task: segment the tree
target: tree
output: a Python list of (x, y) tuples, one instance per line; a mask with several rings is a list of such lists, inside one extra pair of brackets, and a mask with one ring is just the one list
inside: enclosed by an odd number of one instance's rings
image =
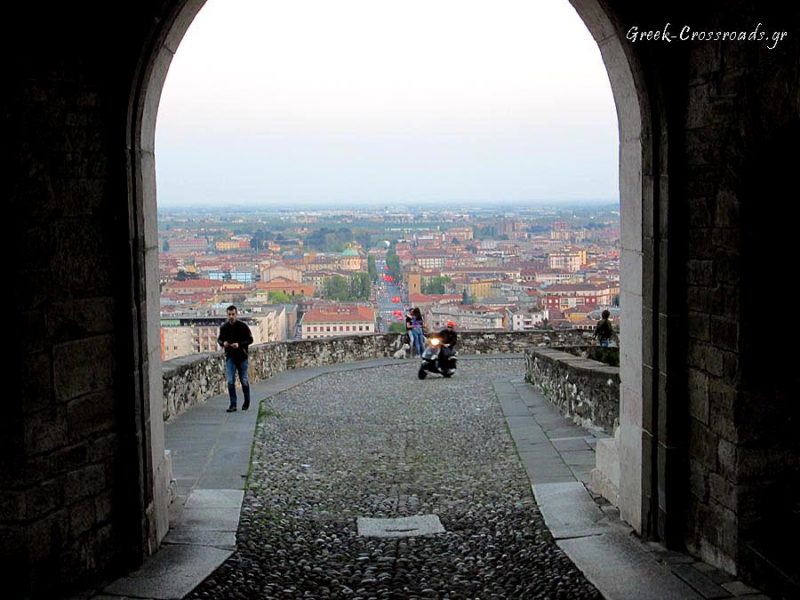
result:
[(399, 258), (396, 253), (393, 247), (387, 251), (386, 260), (386, 264), (389, 270), (389, 274), (393, 276), (396, 281), (400, 281), (402, 277)]
[(288, 294), (281, 291), (274, 290), (268, 292), (268, 299), (270, 303), (277, 304), (287, 304), (292, 302), (292, 297)]
[(358, 300), (369, 300), (371, 289), (371, 282), (369, 274), (364, 272), (356, 272), (352, 277), (350, 282), (351, 286), (351, 299)]
[(168, 240), (165, 239), (163, 242), (162, 247), (162, 251), (165, 252), (169, 252), (170, 248), (170, 246)]
[(377, 280), (378, 276), (375, 257), (369, 254), (368, 259), (368, 274), (371, 280), (373, 281)]
[(426, 281), (422, 286), (422, 294), (444, 294), (446, 284), (451, 282), (450, 278), (446, 276), (435, 276)]
[(323, 292), (326, 299), (340, 301), (346, 301), (350, 299), (350, 285), (346, 278), (339, 275), (335, 275), (327, 279), (326, 278), (323, 288)]
[(371, 288), (371, 282), (368, 274), (364, 272), (356, 272), (349, 279), (339, 275), (335, 275), (325, 281), (323, 288), (323, 294), (326, 299), (340, 301), (357, 301), (369, 299)]

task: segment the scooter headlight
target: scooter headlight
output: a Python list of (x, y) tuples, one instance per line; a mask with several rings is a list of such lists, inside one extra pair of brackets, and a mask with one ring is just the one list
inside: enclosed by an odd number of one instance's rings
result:
[(430, 341), (431, 346), (436, 347), (440, 344), (440, 340), (437, 338), (432, 338)]

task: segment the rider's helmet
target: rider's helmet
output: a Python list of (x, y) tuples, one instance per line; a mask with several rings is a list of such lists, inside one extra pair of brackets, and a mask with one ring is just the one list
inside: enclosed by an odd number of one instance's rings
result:
[(447, 328), (451, 329), (455, 327), (456, 325), (457, 324), (453, 321), (448, 321), (446, 325)]

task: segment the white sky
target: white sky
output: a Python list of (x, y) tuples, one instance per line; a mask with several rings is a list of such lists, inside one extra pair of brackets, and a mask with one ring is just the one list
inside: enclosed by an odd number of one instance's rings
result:
[(171, 65), (161, 100), (156, 133), (156, 150), (159, 204), (166, 206), (194, 204), (405, 203), (440, 201), (486, 203), (618, 198), (618, 148), (616, 115), (607, 76), (596, 45), (568, 0), (209, 0), (191, 25)]

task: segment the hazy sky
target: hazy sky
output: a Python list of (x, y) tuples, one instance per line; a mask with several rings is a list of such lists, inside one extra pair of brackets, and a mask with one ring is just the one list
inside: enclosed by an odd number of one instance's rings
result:
[(448, 201), (478, 203), (618, 198), (618, 148), (616, 115), (607, 75), (595, 43), (568, 0), (209, 0), (190, 27), (170, 67), (158, 114), (156, 151), (159, 205), (172, 206), (199, 203), (367, 203)]

